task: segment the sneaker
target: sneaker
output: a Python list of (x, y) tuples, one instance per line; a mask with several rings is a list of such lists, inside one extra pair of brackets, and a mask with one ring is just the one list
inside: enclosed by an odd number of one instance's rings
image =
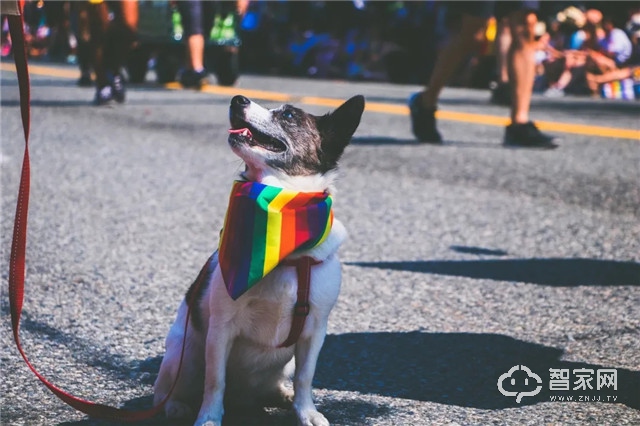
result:
[(558, 98), (566, 96), (564, 90), (558, 88), (552, 87), (549, 88), (543, 92), (543, 96), (549, 98)]
[(181, 73), (180, 80), (181, 85), (186, 88), (195, 88), (199, 89), (208, 82), (207, 79), (208, 72), (204, 69), (197, 72), (193, 70), (189, 69), (185, 70)]
[(509, 83), (499, 82), (497, 83), (492, 83), (491, 91), (491, 95), (490, 102), (493, 104), (505, 106), (511, 106), (511, 91)]
[(97, 88), (94, 100), (94, 105), (99, 106), (107, 105), (111, 103), (114, 99), (111, 86), (107, 85), (100, 88)]
[(419, 93), (415, 93), (410, 97), (409, 102), (410, 114), (412, 125), (412, 130), (415, 137), (421, 142), (436, 144), (442, 144), (442, 138), (436, 127), (436, 121), (435, 116), (436, 108), (428, 109), (423, 106), (421, 102)]
[(507, 146), (529, 148), (555, 149), (559, 146), (552, 141), (556, 138), (555, 137), (542, 133), (535, 125), (532, 121), (525, 123), (513, 123), (506, 127), (504, 141), (504, 145)]
[(80, 78), (78, 79), (77, 84), (78, 86), (83, 87), (89, 87), (93, 86), (93, 82), (91, 74), (89, 71), (83, 71)]
[(112, 91), (112, 95), (114, 100), (119, 103), (123, 103), (125, 100), (125, 96), (126, 96), (124, 83), (123, 79), (121, 75), (117, 74), (111, 80), (111, 84), (110, 84)]

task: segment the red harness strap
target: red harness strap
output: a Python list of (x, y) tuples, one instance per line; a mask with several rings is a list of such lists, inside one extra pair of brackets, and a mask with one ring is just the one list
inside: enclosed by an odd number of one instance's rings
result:
[[(19, 330), (24, 294), (27, 226), (30, 183), (29, 141), (30, 125), (30, 89), (24, 37), (22, 15), (7, 15), (13, 46), (13, 52), (19, 86), (21, 115), (24, 132), (25, 146), (14, 225), (9, 272), (9, 297), (13, 336), (17, 348), (27, 365), (43, 384), (62, 400), (74, 408), (88, 415), (93, 417), (124, 422), (132, 422), (139, 421), (153, 417), (161, 411), (172, 392), (177, 380), (173, 385), (167, 397), (159, 405), (145, 411), (132, 411), (95, 403), (78, 398), (55, 386), (39, 373), (29, 361), (20, 343)], [(180, 373), (185, 349), (184, 339), (177, 377)], [(189, 309), (185, 325), (185, 337), (190, 314)]]
[(310, 293), (311, 266), (323, 263), (309, 256), (304, 256), (296, 259), (285, 259), (281, 264), (285, 266), (292, 266), (296, 267), (298, 280), (297, 299), (294, 309), (292, 324), (289, 334), (286, 340), (277, 347), (281, 348), (288, 347), (296, 343), (304, 327), (305, 321), (310, 311), (309, 297)]

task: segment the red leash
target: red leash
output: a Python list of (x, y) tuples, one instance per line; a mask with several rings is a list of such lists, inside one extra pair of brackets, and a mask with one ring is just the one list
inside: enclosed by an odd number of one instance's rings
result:
[[(28, 209), (30, 185), (29, 139), (30, 129), (30, 87), (23, 28), (22, 15), (7, 15), (12, 42), (20, 93), (20, 104), (25, 143), (23, 162), (14, 225), (12, 245), (10, 259), (9, 286), (10, 309), (14, 342), (27, 365), (43, 384), (62, 400), (74, 408), (92, 417), (123, 422), (132, 422), (139, 421), (153, 417), (161, 411), (176, 385), (177, 379), (166, 398), (158, 405), (150, 409), (141, 411), (127, 410), (95, 403), (78, 398), (55, 386), (37, 371), (29, 361), (21, 345), (19, 335), (20, 319), (22, 310), (24, 294), (26, 247)], [(177, 378), (180, 374), (185, 348), (184, 339)], [(189, 309), (185, 325), (185, 337), (190, 314)], [(197, 281), (203, 281), (200, 274)]]

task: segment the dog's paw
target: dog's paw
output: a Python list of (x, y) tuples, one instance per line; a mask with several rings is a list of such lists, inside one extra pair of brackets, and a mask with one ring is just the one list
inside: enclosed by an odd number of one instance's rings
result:
[(196, 422), (194, 426), (221, 426), (222, 423), (211, 420), (207, 420), (203, 422), (205, 423)]
[(326, 418), (321, 413), (316, 410), (306, 410), (295, 413), (297, 414), (297, 422), (298, 426), (329, 426), (330, 424)]
[(199, 416), (195, 423), (194, 422), (194, 426), (221, 426), (222, 424), (222, 418), (216, 419), (213, 418), (209, 416)]
[(264, 406), (271, 407), (275, 407), (280, 408), (289, 409), (293, 406), (294, 391), (285, 387), (281, 385), (275, 390), (264, 398)]
[(167, 418), (172, 419), (182, 419), (191, 418), (195, 417), (193, 411), (190, 406), (184, 403), (178, 401), (172, 400), (168, 400), (165, 406), (165, 411)]

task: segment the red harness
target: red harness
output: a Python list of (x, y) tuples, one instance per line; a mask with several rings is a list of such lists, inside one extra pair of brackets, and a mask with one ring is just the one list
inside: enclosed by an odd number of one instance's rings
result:
[[(310, 292), (311, 270), (312, 266), (322, 263), (322, 261), (317, 260), (309, 256), (301, 256), (303, 257), (292, 259), (285, 259), (280, 262), (279, 266), (295, 267), (297, 274), (297, 298), (294, 306), (291, 327), (288, 336), (285, 341), (278, 345), (277, 348), (282, 348), (289, 347), (296, 343), (304, 327), (306, 319), (310, 312)], [(191, 296), (187, 301), (190, 312), (194, 303), (196, 303), (196, 296), (205, 285), (210, 276), (207, 272), (211, 270), (212, 255), (202, 268), (194, 284), (194, 288), (191, 292)]]
[(280, 264), (284, 266), (292, 266), (296, 268), (297, 274), (297, 300), (294, 309), (292, 324), (289, 334), (286, 340), (278, 346), (279, 348), (292, 346), (297, 341), (304, 327), (305, 321), (310, 311), (310, 307), (309, 298), (310, 294), (311, 266), (323, 263), (309, 256), (304, 256), (296, 259), (286, 259)]

